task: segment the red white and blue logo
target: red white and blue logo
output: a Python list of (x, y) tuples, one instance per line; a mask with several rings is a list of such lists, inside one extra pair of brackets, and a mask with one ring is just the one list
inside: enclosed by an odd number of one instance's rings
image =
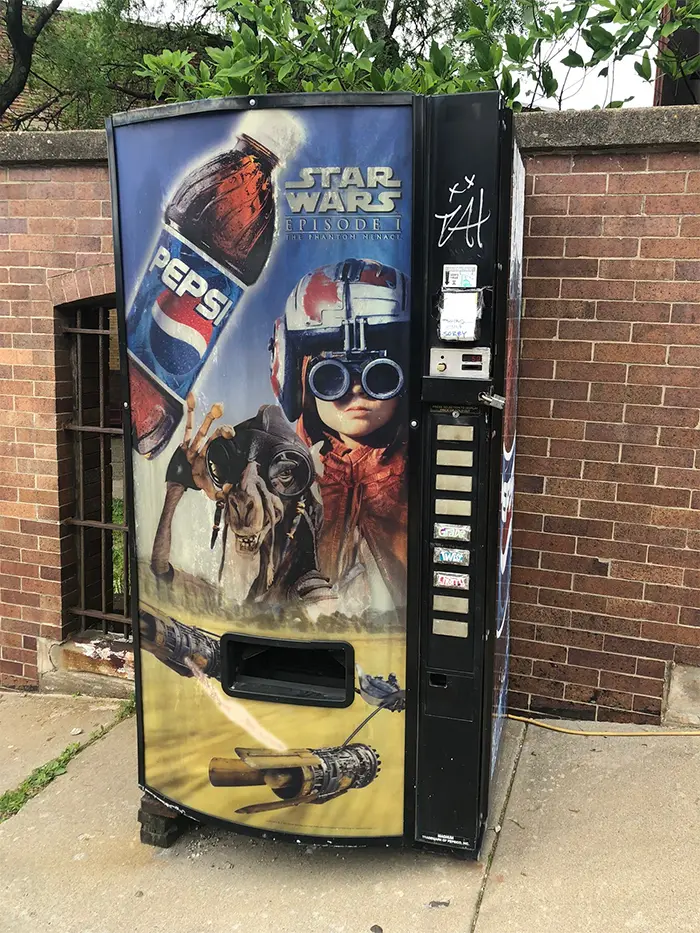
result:
[(232, 313), (243, 292), (243, 288), (220, 268), (189, 244), (182, 241), (169, 229), (163, 228), (127, 318), (127, 344), (130, 352), (162, 383), (181, 398), (185, 399), (205, 361), (211, 353), (224, 324)]
[(164, 290), (153, 303), (152, 308), (151, 344), (154, 354), (163, 367), (173, 374), (184, 375), (198, 366), (205, 357), (214, 328), (213, 323), (203, 318), (195, 309), (200, 299), (189, 295), (180, 296), (168, 290)]

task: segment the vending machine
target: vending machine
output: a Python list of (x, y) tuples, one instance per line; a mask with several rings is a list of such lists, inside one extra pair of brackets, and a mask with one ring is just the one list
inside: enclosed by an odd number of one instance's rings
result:
[(201, 101), (115, 115), (108, 123), (125, 414), (138, 712), (139, 783), (150, 798), (199, 821), (220, 821), (240, 831), (330, 844), (411, 844), (478, 855), (505, 709), (524, 178), (508, 112), (496, 92), (426, 98), (404, 94), (297, 94)]

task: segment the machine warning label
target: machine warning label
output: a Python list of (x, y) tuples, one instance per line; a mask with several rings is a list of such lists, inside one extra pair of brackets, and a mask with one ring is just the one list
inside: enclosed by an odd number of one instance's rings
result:
[(477, 266), (473, 264), (445, 264), (443, 267), (443, 275), (442, 282), (443, 288), (475, 288), (477, 284)]

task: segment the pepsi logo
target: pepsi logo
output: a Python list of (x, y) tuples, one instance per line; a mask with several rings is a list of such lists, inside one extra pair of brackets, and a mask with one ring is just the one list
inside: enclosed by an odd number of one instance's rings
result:
[(161, 366), (170, 373), (181, 376), (196, 368), (206, 354), (214, 328), (213, 323), (202, 318), (196, 311), (197, 298), (190, 296), (179, 296), (168, 290), (164, 290), (152, 304), (151, 344), (153, 351)]

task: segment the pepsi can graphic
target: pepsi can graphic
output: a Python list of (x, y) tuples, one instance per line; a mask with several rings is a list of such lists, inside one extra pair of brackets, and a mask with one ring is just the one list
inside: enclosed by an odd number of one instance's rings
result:
[(181, 179), (165, 208), (162, 227), (149, 257), (126, 319), (133, 446), (139, 453), (150, 458), (158, 456), (168, 444), (184, 413), (184, 402), (245, 291), (257, 281), (268, 261), (275, 237), (275, 194), (273, 175), (275, 168), (296, 149), (303, 136), (296, 118), (282, 111), (274, 114), (248, 113), (238, 118), (235, 145), (200, 162)]
[(173, 231), (165, 227), (162, 231), (145, 276), (140, 285), (134, 304), (134, 311), (127, 320), (128, 345), (132, 360), (149, 371), (159, 384), (184, 401), (202, 367), (213, 349), (218, 335), (230, 317), (244, 290), (242, 286), (193, 246), (180, 239)]

